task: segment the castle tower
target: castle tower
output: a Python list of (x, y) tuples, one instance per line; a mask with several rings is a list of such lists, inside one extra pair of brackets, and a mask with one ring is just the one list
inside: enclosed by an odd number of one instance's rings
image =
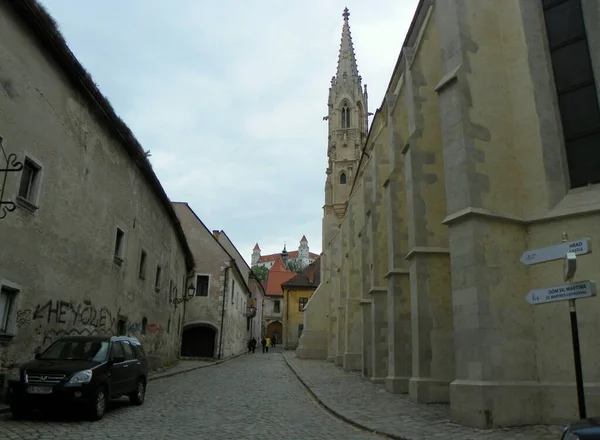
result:
[(298, 258), (303, 259), (308, 259), (309, 257), (309, 249), (308, 242), (304, 234), (300, 240), (300, 244), (298, 248)]
[(256, 243), (254, 249), (253, 247), (253, 251), (251, 259), (251, 266), (253, 266), (257, 264), (261, 256), (261, 251), (259, 246), (258, 243)]
[(362, 147), (366, 139), (368, 127), (368, 98), (366, 85), (362, 86), (362, 79), (358, 71), (349, 25), (349, 10), (344, 8), (342, 34), (336, 75), (332, 77), (329, 91), (328, 108), (328, 116), (324, 119), (328, 120), (328, 166), (326, 171), (325, 198), (323, 225), (323, 249), (327, 248), (328, 243), (337, 230), (345, 214), (346, 206), (361, 154)]

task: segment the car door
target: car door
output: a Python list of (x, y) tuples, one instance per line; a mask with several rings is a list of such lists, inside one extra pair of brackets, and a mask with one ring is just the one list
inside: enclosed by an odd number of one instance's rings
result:
[(122, 395), (125, 391), (128, 366), (125, 357), (123, 347), (120, 341), (113, 341), (109, 357), (110, 364), (110, 379), (111, 393), (113, 396), (118, 395)]
[(136, 358), (132, 345), (127, 341), (125, 340), (121, 342), (123, 347), (125, 358), (125, 362), (126, 366), (123, 368), (125, 369), (124, 376), (124, 388), (126, 393), (132, 392), (136, 390), (136, 382), (138, 377), (138, 373), (140, 368), (140, 361)]

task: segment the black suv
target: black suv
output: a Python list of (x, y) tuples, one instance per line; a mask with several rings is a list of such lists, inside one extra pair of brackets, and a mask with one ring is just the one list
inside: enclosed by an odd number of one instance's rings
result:
[(59, 338), (42, 353), (35, 356), (35, 360), (23, 365), (8, 381), (8, 399), (12, 413), (15, 418), (21, 418), (31, 409), (57, 408), (64, 404), (74, 404), (79, 408), (84, 409), (91, 420), (99, 420), (104, 416), (109, 398), (116, 398), (127, 394), (132, 404), (141, 405), (144, 400), (146, 388), (148, 365), (142, 345), (136, 338), (121, 336), (117, 337), (101, 336), (75, 336)]

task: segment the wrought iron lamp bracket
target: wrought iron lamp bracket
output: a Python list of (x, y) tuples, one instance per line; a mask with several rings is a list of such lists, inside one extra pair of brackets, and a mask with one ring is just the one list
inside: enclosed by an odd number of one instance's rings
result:
[(2, 184), (0, 187), (0, 220), (5, 218), (9, 212), (13, 212), (16, 208), (16, 204), (12, 200), (3, 198), (5, 193), (7, 177), (9, 172), (20, 172), (23, 168), (23, 164), (17, 160), (17, 155), (13, 153), (7, 155), (3, 145), (3, 139), (0, 135), (0, 155), (4, 162), (0, 166), (4, 167), (0, 169), (0, 177), (2, 180)]

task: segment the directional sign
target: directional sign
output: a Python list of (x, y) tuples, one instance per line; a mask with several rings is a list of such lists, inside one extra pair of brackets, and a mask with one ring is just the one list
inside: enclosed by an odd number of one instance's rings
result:
[(530, 304), (534, 305), (552, 302), (578, 299), (596, 296), (596, 286), (595, 281), (583, 281), (579, 282), (539, 289), (531, 290), (525, 297), (526, 301)]
[(555, 245), (527, 251), (523, 253), (520, 259), (521, 263), (528, 265), (532, 265), (557, 260), (564, 259), (566, 254), (570, 252), (576, 255), (583, 255), (591, 253), (591, 245), (589, 237), (578, 240), (569, 242), (565, 242)]

